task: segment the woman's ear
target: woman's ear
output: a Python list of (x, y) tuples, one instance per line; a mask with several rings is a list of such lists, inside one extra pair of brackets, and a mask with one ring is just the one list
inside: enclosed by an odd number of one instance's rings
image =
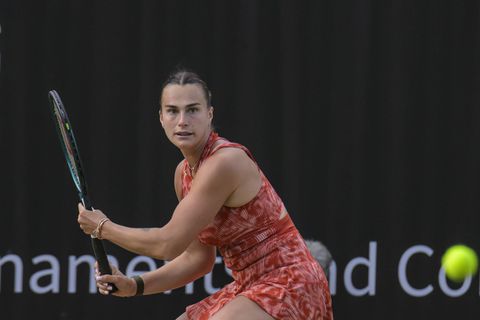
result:
[(159, 111), (159, 119), (162, 126), (163, 127), (164, 127), (163, 118), (163, 114), (161, 108)]
[(210, 106), (208, 113), (209, 113), (209, 119), (212, 120), (213, 118), (214, 109), (213, 106)]

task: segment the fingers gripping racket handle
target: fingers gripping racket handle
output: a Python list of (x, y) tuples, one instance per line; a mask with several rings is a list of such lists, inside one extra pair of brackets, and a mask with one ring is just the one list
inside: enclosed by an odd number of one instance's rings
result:
[[(101, 275), (108, 274), (112, 274), (112, 270), (110, 267), (105, 251), (102, 241), (96, 238), (91, 238), (92, 246), (94, 253), (96, 259), (98, 263), (98, 269)], [(109, 284), (113, 287), (111, 291), (112, 293), (118, 290), (114, 284)]]
[[(95, 257), (98, 263), (98, 269), (101, 275), (108, 274), (112, 275), (112, 270), (109, 264), (105, 249), (104, 248), (102, 240), (95, 238), (91, 238), (91, 242)], [(85, 208), (89, 210), (94, 210), (91, 204), (90, 200), (88, 196), (84, 194), (80, 194), (80, 197)], [(114, 284), (110, 284), (112, 287), (111, 293), (118, 291)]]

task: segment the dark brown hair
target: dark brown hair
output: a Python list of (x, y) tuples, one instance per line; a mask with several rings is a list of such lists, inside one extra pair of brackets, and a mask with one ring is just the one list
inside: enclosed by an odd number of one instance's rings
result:
[[(164, 88), (169, 85), (174, 84), (178, 85), (195, 84), (199, 85), (201, 87), (207, 101), (207, 107), (211, 107), (211, 93), (205, 81), (196, 73), (190, 70), (183, 68), (177, 69), (169, 75), (165, 82), (164, 82), (162, 86), (161, 93), (163, 93)], [(161, 96), (160, 98), (160, 104), (161, 102)]]

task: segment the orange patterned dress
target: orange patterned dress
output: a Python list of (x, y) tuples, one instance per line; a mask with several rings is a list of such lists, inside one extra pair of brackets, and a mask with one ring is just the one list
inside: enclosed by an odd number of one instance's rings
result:
[[(322, 269), (310, 253), (304, 241), (288, 215), (281, 219), (279, 217), (284, 208), (283, 203), (263, 173), (259, 169), (263, 183), (257, 195), (248, 203), (240, 207), (222, 207), (212, 222), (200, 232), (198, 238), (200, 242), (217, 247), (222, 255), (225, 265), (232, 270), (234, 281), (212, 295), (197, 303), (186, 307), (188, 319), (207, 320), (234, 298), (241, 295), (253, 301), (275, 319), (316, 320), (333, 319), (332, 306), (327, 281)], [(242, 145), (229, 142), (212, 132), (197, 166), (221, 148), (241, 148), (254, 160), (249, 151)], [(182, 178), (182, 198), (188, 194), (193, 179), (188, 164), (185, 160)], [(223, 143), (213, 147), (217, 140), (223, 140)]]

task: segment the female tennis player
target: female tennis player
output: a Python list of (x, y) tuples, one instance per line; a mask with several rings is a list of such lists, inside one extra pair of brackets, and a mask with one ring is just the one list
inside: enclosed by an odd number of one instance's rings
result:
[[(112, 222), (100, 210), (88, 211), (79, 203), (78, 223), (84, 232), (112, 242), (133, 253), (171, 261), (156, 270), (131, 278), (125, 276), (117, 269), (113, 267), (113, 275), (97, 276), (97, 284), (100, 293), (122, 296), (144, 295), (158, 293), (183, 286), (211, 271), (215, 262), (217, 247), (227, 267), (231, 269), (234, 281), (207, 298), (186, 308), (186, 312), (176, 319), (212, 319), (216, 320), (257, 319), (333, 319), (331, 299), (326, 278), (322, 269), (312, 256), (279, 197), (255, 161), (251, 153), (243, 146), (221, 137), (212, 129), (213, 109), (211, 105), (211, 94), (205, 82), (195, 73), (183, 69), (172, 74), (163, 85), (160, 101), (160, 122), (169, 140), (180, 149), (185, 159), (178, 164), (174, 178), (175, 189), (179, 202), (167, 224), (159, 228), (130, 228)], [(118, 291), (112, 293), (110, 284), (116, 284)]]

